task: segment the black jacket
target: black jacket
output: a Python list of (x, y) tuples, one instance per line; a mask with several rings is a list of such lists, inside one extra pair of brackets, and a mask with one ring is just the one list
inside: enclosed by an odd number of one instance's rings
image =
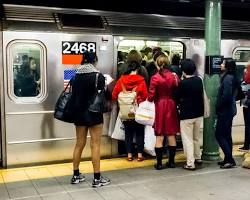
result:
[[(80, 126), (88, 126), (88, 127), (103, 123), (103, 114), (101, 113), (97, 113), (88, 111), (89, 106), (92, 100), (96, 93), (95, 81), (96, 79), (96, 72), (92, 72), (94, 73), (90, 73), (76, 74), (76, 75), (73, 81), (72, 89), (72, 93), (73, 103), (72, 109), (74, 109), (74, 121), (75, 125)], [(105, 85), (105, 77), (101, 74), (99, 74), (97, 87), (99, 91), (100, 90), (104, 89)]]
[(236, 97), (237, 86), (238, 82), (236, 77), (232, 74), (224, 73), (221, 78), (221, 83), (218, 92), (216, 106), (216, 112), (217, 116), (224, 117), (228, 117), (233, 118), (236, 114), (237, 113), (235, 97)]
[(201, 78), (195, 76), (193, 77), (187, 78), (181, 81), (177, 89), (176, 96), (177, 103), (179, 106), (180, 116), (180, 120), (191, 119), (197, 118), (198, 117), (202, 117), (204, 114), (203, 90), (203, 86)]

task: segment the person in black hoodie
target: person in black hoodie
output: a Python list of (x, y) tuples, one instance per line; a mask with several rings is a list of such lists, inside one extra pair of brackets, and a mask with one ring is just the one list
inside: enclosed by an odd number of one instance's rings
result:
[(217, 121), (215, 134), (217, 141), (223, 152), (225, 156), (223, 161), (217, 163), (222, 168), (231, 168), (236, 166), (235, 160), (232, 155), (232, 124), (233, 118), (236, 114), (237, 111), (236, 106), (236, 97), (238, 85), (240, 84), (236, 76), (236, 64), (234, 60), (230, 58), (225, 58), (221, 66), (221, 71), (222, 71), (219, 90), (218, 91), (216, 106)]

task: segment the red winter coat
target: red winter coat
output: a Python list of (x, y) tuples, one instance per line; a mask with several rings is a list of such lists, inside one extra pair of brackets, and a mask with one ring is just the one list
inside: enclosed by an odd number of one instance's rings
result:
[(130, 75), (122, 75), (118, 81), (117, 82), (115, 86), (112, 94), (112, 98), (113, 100), (117, 100), (118, 98), (118, 94), (123, 91), (122, 90), (121, 82), (123, 83), (127, 91), (132, 91), (132, 89), (136, 87), (137, 99), (137, 104), (138, 104), (146, 100), (148, 96), (147, 87), (144, 78), (141, 76), (136, 74), (132, 74)]
[(173, 92), (176, 88), (178, 86), (179, 80), (178, 76), (175, 74), (166, 69), (163, 72), (163, 77), (159, 72), (152, 76), (149, 89), (149, 95), (148, 100), (150, 101), (154, 101), (155, 105), (155, 121), (153, 127), (155, 129), (156, 135), (160, 136), (167, 135), (174, 135), (180, 131), (178, 116), (177, 111), (176, 104), (173, 98)]

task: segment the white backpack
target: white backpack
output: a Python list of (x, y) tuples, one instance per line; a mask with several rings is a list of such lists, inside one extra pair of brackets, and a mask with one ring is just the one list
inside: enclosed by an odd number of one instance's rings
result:
[(122, 92), (119, 93), (118, 97), (118, 101), (120, 109), (119, 116), (121, 119), (122, 120), (126, 120), (135, 119), (136, 103), (136, 87), (131, 91), (126, 91), (126, 89), (123, 83), (121, 83), (122, 87)]

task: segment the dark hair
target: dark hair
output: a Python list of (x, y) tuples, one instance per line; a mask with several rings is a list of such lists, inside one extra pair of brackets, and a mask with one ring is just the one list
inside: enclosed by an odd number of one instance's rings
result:
[(163, 52), (159, 51), (155, 53), (153, 57), (153, 60), (156, 61), (159, 56), (165, 54)]
[(227, 73), (231, 74), (236, 75), (236, 63), (234, 59), (230, 58), (224, 58), (223, 61), (225, 61), (225, 68)]
[(172, 58), (172, 65), (174, 65), (179, 66), (180, 64), (181, 56), (178, 54), (174, 54)]
[(196, 66), (193, 60), (189, 59), (184, 59), (181, 63), (181, 70), (187, 74), (188, 75), (192, 75), (194, 74), (196, 70)]
[(128, 67), (126, 72), (124, 72), (124, 75), (128, 75), (129, 74), (133, 71), (139, 70), (141, 66), (140, 65), (139, 63), (135, 61), (132, 61), (128, 63)]
[(162, 48), (160, 47), (154, 47), (152, 51), (153, 53), (153, 55), (158, 52), (161, 52), (162, 50)]
[(147, 46), (144, 50), (145, 55), (146, 55), (151, 52), (152, 52), (152, 48), (148, 47)]
[(166, 52), (168, 56), (170, 55), (170, 51), (168, 50), (164, 50), (165, 54)]
[(118, 52), (118, 62), (123, 61), (125, 61), (126, 57), (125, 52), (119, 51)]
[(84, 53), (83, 51), (82, 62), (81, 60), (81, 65), (90, 63), (92, 64), (98, 61), (98, 59), (96, 53), (92, 51), (85, 51)]

